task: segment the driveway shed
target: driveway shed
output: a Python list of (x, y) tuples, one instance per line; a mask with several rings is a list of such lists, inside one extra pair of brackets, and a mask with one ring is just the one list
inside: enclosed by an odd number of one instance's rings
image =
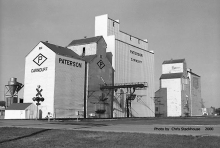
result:
[(35, 119), (37, 114), (37, 108), (35, 104), (31, 103), (14, 103), (9, 106), (9, 107), (5, 109), (5, 119)]

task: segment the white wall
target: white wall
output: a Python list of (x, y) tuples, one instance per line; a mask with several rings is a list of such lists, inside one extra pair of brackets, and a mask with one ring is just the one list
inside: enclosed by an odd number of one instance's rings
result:
[(161, 79), (161, 87), (163, 88), (167, 88), (167, 116), (181, 116), (181, 79), (179, 78), (175, 79)]
[(107, 44), (107, 47), (106, 52), (111, 52), (112, 54), (112, 66), (114, 70), (115, 68), (115, 36), (113, 35), (111, 36), (109, 36), (105, 37), (105, 40)]
[[(43, 118), (47, 116), (48, 112), (54, 113), (54, 107), (53, 109), (54, 103), (54, 90), (55, 70), (55, 53), (49, 49), (44, 44), (40, 42), (26, 57), (25, 62), (25, 68), (24, 97), (24, 103), (32, 103), (32, 102), (36, 104), (36, 102), (33, 102), (32, 98), (37, 96), (36, 95), (37, 93), (36, 89), (38, 85), (41, 85), (40, 89), (43, 89), (42, 94), (44, 98), (44, 102), (41, 102), (41, 104), (39, 107), (40, 110), (42, 110), (42, 116)], [(32, 61), (40, 54), (44, 55), (47, 58), (43, 64), (39, 66), (34, 62)], [(39, 72), (34, 71), (35, 69), (39, 70), (40, 69), (44, 69), (43, 71)]]
[(69, 46), (68, 48), (75, 52), (76, 53), (81, 56), (83, 52), (83, 48), (85, 47), (85, 55), (87, 56), (88, 55), (92, 55), (96, 54), (97, 50), (96, 52), (97, 48), (97, 43), (91, 43), (89, 44), (79, 45)]
[(5, 110), (5, 119), (25, 119), (25, 110)]
[(103, 15), (95, 17), (95, 36), (101, 36), (99, 35), (106, 36), (107, 36), (107, 28), (108, 24), (107, 26), (108, 20), (108, 15), (106, 14), (104, 15)]

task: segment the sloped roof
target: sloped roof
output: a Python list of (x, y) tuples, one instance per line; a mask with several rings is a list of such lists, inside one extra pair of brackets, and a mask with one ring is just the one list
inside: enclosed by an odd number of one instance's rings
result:
[(4, 110), (25, 110), (26, 108), (32, 104), (33, 103), (14, 103), (12, 104), (7, 108)]
[[(159, 92), (160, 91), (167, 90), (167, 88), (159, 88), (155, 93)], [(156, 97), (156, 96), (155, 95), (155, 97)]]
[(186, 60), (184, 59), (170, 59), (172, 60), (167, 60), (162, 63), (162, 64), (166, 64), (177, 63), (182, 63)]
[(182, 78), (183, 77), (183, 73), (171, 73), (167, 74), (162, 74), (160, 78), (161, 79), (169, 79)]
[(82, 58), (77, 54), (73, 51), (67, 48), (52, 44), (51, 44), (47, 42), (42, 42), (42, 43), (54, 52), (59, 55), (66, 56), (67, 57), (71, 57), (77, 59), (81, 59), (82, 61)]
[(97, 37), (86, 38), (77, 40), (73, 40), (68, 46), (77, 45), (86, 44), (90, 43), (97, 42), (102, 38), (104, 37), (101, 36), (95, 36)]
[(200, 77), (200, 76), (192, 72), (188, 71), (190, 73), (195, 76)]
[(112, 64), (112, 56), (113, 56), (111, 52), (106, 52), (106, 56), (110, 63)]

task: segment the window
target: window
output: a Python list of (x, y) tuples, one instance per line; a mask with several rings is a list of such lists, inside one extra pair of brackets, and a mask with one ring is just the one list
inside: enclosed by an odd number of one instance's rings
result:
[(100, 58), (102, 58), (102, 55), (100, 55)]
[(85, 56), (85, 47), (83, 47), (82, 57), (83, 56)]
[(114, 23), (116, 22), (113, 22), (113, 26), (114, 28)]
[(154, 108), (157, 110), (155, 111), (158, 111), (158, 107)]

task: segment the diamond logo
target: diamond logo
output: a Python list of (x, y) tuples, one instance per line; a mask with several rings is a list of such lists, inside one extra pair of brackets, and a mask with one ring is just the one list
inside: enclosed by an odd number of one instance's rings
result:
[(101, 59), (97, 64), (101, 70), (103, 67), (105, 67), (105, 65), (103, 61)]
[(47, 59), (45, 56), (40, 53), (33, 61), (34, 62), (39, 66), (41, 66)]

